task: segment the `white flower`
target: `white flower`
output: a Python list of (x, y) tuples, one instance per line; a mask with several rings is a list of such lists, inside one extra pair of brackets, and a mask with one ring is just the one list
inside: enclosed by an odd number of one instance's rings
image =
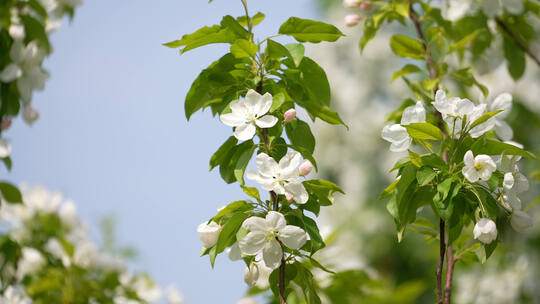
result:
[(33, 248), (29, 247), (23, 247), (22, 250), (22, 258), (18, 261), (16, 277), (20, 280), (24, 278), (26, 275), (33, 274), (39, 271), (46, 263), (46, 261), (41, 253), (37, 250)]
[(216, 245), (220, 233), (222, 228), (220, 225), (213, 221), (208, 224), (208, 222), (204, 222), (200, 224), (197, 228), (197, 231), (200, 235), (200, 239), (202, 242), (204, 247), (206, 248), (210, 248)]
[(97, 260), (99, 254), (98, 249), (95, 244), (87, 240), (84, 240), (77, 244), (73, 256), (73, 263), (83, 268), (87, 268), (94, 264)]
[(9, 28), (9, 33), (11, 37), (15, 40), (21, 40), (25, 38), (25, 29), (23, 25), (19, 24), (11, 24)]
[(232, 113), (222, 114), (220, 119), (224, 124), (235, 128), (234, 135), (238, 140), (247, 140), (252, 139), (256, 132), (256, 126), (263, 128), (271, 128), (277, 123), (278, 119), (271, 115), (265, 115), (271, 107), (272, 103), (272, 94), (267, 93), (262, 96), (253, 90), (249, 90), (244, 101), (238, 100), (232, 101), (230, 105)]
[(412, 139), (409, 135), (404, 125), (408, 125), (412, 123), (422, 123), (426, 122), (426, 112), (422, 104), (419, 100), (415, 105), (405, 108), (403, 112), (401, 120), (401, 124), (397, 124), (387, 125), (383, 127), (382, 134), (382, 138), (387, 141), (391, 143), (390, 151), (395, 152), (402, 152), (407, 150), (410, 146), (412, 142)]
[(9, 285), (5, 290), (3, 294), (4, 295), (0, 295), (0, 303), (5, 304), (31, 304), (32, 300), (26, 296), (26, 295), (23, 288), (21, 287), (14, 287), (13, 285)]
[(244, 273), (244, 280), (247, 285), (251, 287), (255, 286), (259, 277), (259, 271), (258, 266), (256, 263), (252, 263), (247, 267), (245, 268)]
[(343, 3), (345, 7), (350, 8), (355, 8), (359, 7), (362, 2), (362, 0), (344, 0)]
[(492, 174), (496, 169), (496, 165), (492, 158), (487, 155), (482, 154), (475, 157), (470, 150), (465, 153), (464, 158), (464, 162), (465, 166), (463, 167), (462, 172), (465, 178), (471, 182), (475, 182), (480, 179), (486, 182), (490, 178)]
[[(463, 119), (466, 115), (467, 119), (466, 124), (470, 124), (482, 116), (485, 112), (487, 105), (485, 104), (481, 104), (476, 106), (469, 100), (455, 97), (447, 99), (444, 91), (438, 90), (436, 93), (435, 99), (432, 103), (439, 113), (440, 112), (444, 121), (445, 121), (454, 137), (458, 137), (462, 130)], [(493, 128), (495, 124), (495, 121), (490, 119), (476, 126), (469, 131), (470, 135), (474, 138), (477, 138)]]
[(347, 26), (351, 27), (357, 25), (361, 20), (361, 16), (357, 14), (353, 13), (354, 14), (349, 14), (344, 17), (344, 22)]
[(256, 158), (256, 163), (258, 171), (248, 171), (246, 175), (249, 179), (254, 180), (262, 185), (262, 188), (268, 191), (273, 191), (278, 194), (283, 195), (289, 194), (293, 196), (297, 203), (302, 204), (306, 203), (309, 197), (307, 192), (300, 180), (299, 173), (297, 169), (300, 164), (301, 156), (297, 151), (289, 151), (279, 162), (279, 164), (271, 157), (264, 153), (260, 153)]
[(238, 242), (236, 242), (229, 248), (227, 248), (226, 252), (230, 260), (233, 261), (241, 260), (242, 258), (242, 256)]
[(516, 231), (520, 232), (524, 232), (533, 225), (533, 221), (531, 217), (525, 212), (517, 210), (512, 213), (511, 220), (511, 225)]
[(9, 156), (10, 155), (12, 150), (11, 147), (5, 139), (1, 138), (0, 139), (0, 158), (4, 158)]
[(62, 221), (64, 223), (68, 225), (69, 226), (75, 226), (79, 221), (78, 217), (77, 216), (77, 208), (74, 202), (72, 201), (66, 201), (65, 203), (61, 204), (58, 210), (58, 215)]
[(508, 141), (512, 139), (513, 135), (513, 131), (511, 127), (504, 120), (509, 114), (511, 110), (512, 106), (512, 96), (508, 93), (502, 93), (496, 97), (490, 105), (490, 111), (496, 111), (503, 110), (492, 118), (490, 118), (494, 120), (495, 130), (496, 135), (503, 141)]
[(62, 261), (62, 262), (65, 267), (69, 267), (71, 265), (71, 261), (69, 255), (67, 254), (59, 240), (55, 238), (52, 238), (47, 241), (44, 248), (48, 252), (56, 258)]
[(175, 285), (169, 285), (167, 288), (167, 303), (170, 304), (185, 304), (185, 300), (182, 294), (179, 290)]
[(496, 224), (490, 219), (486, 218), (482, 218), (476, 224), (473, 231), (474, 237), (476, 239), (483, 243), (488, 244), (490, 243), (497, 238), (497, 231)]
[(28, 125), (32, 125), (39, 117), (39, 113), (36, 109), (29, 105), (25, 105), (23, 106), (22, 115), (23, 119)]
[(280, 266), (283, 255), (281, 246), (278, 240), (290, 249), (297, 250), (301, 248), (307, 240), (307, 236), (304, 230), (296, 226), (287, 225), (284, 217), (280, 212), (271, 211), (267, 214), (265, 219), (253, 216), (245, 220), (242, 225), (245, 228), (250, 231), (239, 243), (240, 249), (243, 254), (252, 256), (258, 254), (262, 249), (263, 255), (263, 259), (265, 263), (269, 268), (275, 269)]
[(500, 14), (503, 8), (512, 14), (521, 14), (524, 8), (523, 4), (521, 0), (481, 0), (480, 6), (482, 10), (486, 16), (492, 18)]
[(151, 279), (146, 276), (140, 276), (135, 279), (132, 285), (133, 288), (137, 294), (140, 299), (148, 303), (155, 303), (161, 298), (162, 294), (161, 290)]

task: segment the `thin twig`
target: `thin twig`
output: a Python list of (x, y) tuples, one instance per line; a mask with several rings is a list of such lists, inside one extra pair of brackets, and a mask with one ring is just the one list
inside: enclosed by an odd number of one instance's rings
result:
[(446, 248), (445, 237), (445, 221), (442, 219), (440, 219), (440, 252), (437, 270), (436, 269), (437, 285), (437, 303), (439, 304), (443, 304), (443, 300), (442, 279), (442, 274), (444, 262)]
[(458, 260), (453, 257), (452, 247), (450, 244), (447, 248), (446, 257), (447, 255), (446, 283), (445, 281), (445, 283), (444, 304), (451, 304), (452, 282), (454, 270), (455, 262)]
[(540, 67), (540, 59), (534, 54), (532, 52), (523, 42), (518, 39), (518, 38), (504, 22), (504, 21), (499, 18), (495, 18), (495, 20), (497, 24), (514, 42), (521, 50), (525, 53)]

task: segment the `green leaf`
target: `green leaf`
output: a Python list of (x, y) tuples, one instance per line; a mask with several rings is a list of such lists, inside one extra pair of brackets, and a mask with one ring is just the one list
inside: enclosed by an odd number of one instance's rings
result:
[(240, 228), (245, 219), (247, 219), (250, 215), (246, 213), (241, 212), (237, 212), (224, 224), (222, 229), (219, 235), (217, 243), (214, 247), (215, 249), (215, 254), (210, 253), (212, 267), (214, 267), (215, 256), (220, 253), (224, 251), (228, 247), (232, 246), (236, 240), (236, 234)]
[(250, 35), (249, 31), (244, 28), (236, 19), (229, 15), (227, 15), (222, 18), (221, 24), (222, 28), (228, 29), (235, 34), (236, 37), (240, 39), (250, 39)]
[(443, 135), (439, 128), (429, 123), (412, 123), (405, 126), (410, 136), (415, 139), (424, 140), (443, 140)]
[(313, 135), (309, 126), (306, 122), (297, 119), (290, 122), (285, 125), (286, 133), (292, 144), (292, 145), (301, 147), (307, 150), (311, 154), (313, 154), (315, 146), (315, 138)]
[(276, 59), (286, 57), (292, 57), (289, 51), (286, 47), (279, 43), (269, 39), (268, 41), (267, 39), (267, 53), (270, 58), (274, 58)]
[(433, 168), (426, 166), (424, 166), (417, 171), (416, 176), (419, 186), (424, 186), (430, 183), (437, 175), (437, 174), (433, 169)]
[(218, 25), (215, 25), (210, 27), (206, 26), (202, 28), (191, 34), (184, 35), (181, 39), (162, 44), (167, 47), (173, 48), (184, 47), (180, 51), (180, 55), (188, 51), (205, 45), (219, 43), (233, 43), (236, 38), (235, 34), (230, 30), (225, 28), (225, 29)]
[(384, 21), (388, 14), (388, 10), (377, 10), (370, 16), (366, 17), (363, 28), (363, 34), (359, 44), (361, 52), (363, 52), (363, 50), (369, 41), (375, 37), (377, 32)]
[(306, 19), (303, 19), (295, 17), (291, 17), (280, 26), (279, 30), (279, 34), (291, 36), (300, 42), (308, 42), (317, 43), (323, 41), (333, 42), (345, 35), (341, 31), (334, 26), (323, 22)]
[(463, 51), (469, 42), (473, 41), (478, 35), (482, 33), (487, 30), (483, 29), (478, 29), (467, 35), (457, 42), (451, 45), (450, 48), (450, 52), (459, 51)]
[[(236, 159), (236, 163), (234, 167), (234, 175), (237, 181), (243, 186), (244, 184), (244, 174), (248, 164), (257, 146), (252, 143), (250, 147), (245, 149), (246, 150), (241, 150), (237, 152), (238, 158)], [(235, 158), (232, 159), (235, 160)]]
[(253, 58), (256, 54), (258, 50), (258, 47), (253, 42), (243, 39), (238, 39), (231, 45), (230, 50), (231, 54), (232, 54), (237, 58)]
[(255, 187), (248, 187), (242, 186), (243, 191), (249, 196), (258, 200), (259, 202), (260, 200), (260, 195), (258, 189)]
[(272, 113), (278, 109), (284, 104), (285, 100), (285, 95), (281, 92), (274, 95), (273, 96), (272, 101), (272, 105), (269, 111), (271, 113)]
[(236, 145), (238, 141), (234, 136), (230, 136), (225, 143), (221, 145), (217, 151), (213, 154), (210, 160), (210, 170), (223, 163), (228, 154)]
[(9, 171), (7, 172), (11, 171), (12, 167), (12, 161), (10, 157), (8, 156), (9, 157), (1, 158), (1, 159), (4, 164), (5, 165), (7, 170)]
[(422, 167), (422, 160), (420, 155), (410, 150), (408, 150), (410, 162), (417, 167)]
[(384, 199), (390, 196), (394, 193), (396, 186), (399, 181), (399, 179), (398, 179), (393, 182), (386, 188), (385, 188), (381, 194), (380, 193), (379, 200), (380, 200)]
[(12, 203), (21, 203), (23, 202), (22, 195), (18, 188), (15, 186), (9, 183), (5, 182), (0, 182), (0, 192), (2, 196), (7, 202)]
[(390, 40), (390, 46), (392, 50), (396, 55), (407, 58), (420, 59), (420, 60), (424, 58), (425, 54), (422, 44), (417, 40), (411, 38), (401, 34), (397, 34), (392, 36)]
[(503, 111), (504, 110), (497, 110), (499, 111), (494, 111), (488, 112), (484, 114), (473, 122), (470, 127), (470, 129), (474, 128), (474, 127), (483, 123), (490, 119), (492, 117)]
[(421, 73), (422, 71), (418, 66), (411, 64), (407, 64), (401, 69), (393, 74), (391, 81), (393, 81), (399, 77), (414, 73)]
[(421, 156), (422, 160), (422, 163), (425, 165), (431, 166), (432, 168), (436, 168), (442, 171), (446, 171), (448, 170), (448, 166), (444, 160), (438, 155), (434, 153), (430, 153), (432, 154), (425, 154)]
[(289, 52), (290, 56), (294, 63), (297, 67), (299, 66), (304, 56), (305, 50), (305, 48), (303, 44), (297, 43), (286, 44), (285, 46)]
[(482, 154), (493, 155), (499, 155), (503, 154), (508, 155), (518, 155), (531, 158), (536, 159), (535, 155), (531, 153), (513, 145), (501, 142), (494, 140), (490, 140), (485, 137), (481, 137), (472, 145), (471, 150), (474, 155)]
[[(264, 20), (265, 16), (263, 13), (259, 12), (257, 12), (254, 16), (250, 17), (252, 24), (252, 26), (255, 26), (262, 22)], [(248, 21), (246, 17), (247, 16), (241, 16), (237, 18), (238, 23), (242, 26), (247, 27), (248, 25)]]
[(309, 195), (309, 200), (313, 200), (322, 206), (328, 206), (333, 204), (334, 198), (333, 196), (335, 192), (339, 192), (344, 194), (343, 190), (335, 184), (329, 181), (318, 179), (312, 179), (302, 182), (305, 188)]
[(523, 75), (525, 71), (526, 62), (525, 58), (525, 54), (518, 48), (514, 41), (504, 35), (503, 44), (504, 55), (507, 61), (507, 68), (509, 73), (514, 80), (520, 79)]
[(251, 139), (250, 140), (236, 146), (229, 151), (220, 165), (220, 174), (226, 183), (232, 183), (238, 180), (243, 186), (243, 173), (256, 147)]
[(478, 82), (474, 76), (472, 75), (471, 69), (470, 67), (457, 70), (456, 70), (449, 75), (455, 78), (463, 84), (463, 85), (468, 86), (476, 85), (482, 92), (485, 97), (487, 97), (489, 93), (489, 90), (485, 86)]
[(242, 212), (246, 213), (245, 212), (253, 210), (254, 206), (244, 200), (238, 200), (240, 201), (235, 201), (229, 204), (219, 211), (217, 215), (213, 217), (210, 221), (214, 221), (218, 223), (220, 223), (222, 218), (229, 216), (231, 214)]
[(28, 42), (35, 40), (37, 40), (39, 43), (45, 50), (47, 54), (51, 52), (51, 48), (45, 28), (42, 23), (33, 17), (26, 15), (20, 15), (20, 18), (25, 28), (26, 38), (25, 36), (25, 41)]
[(330, 86), (325, 71), (314, 61), (308, 57), (304, 57), (300, 64), (299, 68), (302, 73), (302, 78), (304, 85), (308, 90), (312, 94), (313, 94), (312, 98), (316, 100), (320, 103), (326, 106), (330, 105)]

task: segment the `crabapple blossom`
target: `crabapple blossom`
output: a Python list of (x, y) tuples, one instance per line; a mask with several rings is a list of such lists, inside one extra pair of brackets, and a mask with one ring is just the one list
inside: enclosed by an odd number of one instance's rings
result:
[(184, 297), (178, 288), (174, 285), (169, 285), (166, 290), (167, 296), (167, 300), (168, 304), (185, 304), (185, 301)]
[(349, 14), (344, 17), (344, 21), (347, 26), (351, 27), (357, 25), (361, 20), (361, 16), (353, 13), (354, 14)]
[(246, 175), (249, 179), (253, 180), (261, 184), (263, 189), (274, 192), (281, 195), (292, 195), (298, 204), (302, 204), (306, 203), (308, 199), (308, 194), (304, 186), (301, 182), (299, 173), (297, 169), (300, 164), (301, 156), (299, 152), (295, 151), (289, 151), (278, 163), (271, 157), (265, 153), (260, 153), (256, 158), (256, 163), (258, 171), (248, 171)]
[(25, 105), (24, 107), (23, 105), (22, 116), (24, 120), (27, 124), (32, 125), (39, 117), (39, 113), (36, 109), (29, 105)]
[(0, 138), (0, 158), (4, 158), (9, 156), (11, 153), (11, 147), (5, 139)]
[(20, 40), (24, 39), (26, 35), (24, 26), (21, 24), (11, 24), (8, 31), (9, 31), (10, 36), (15, 40)]
[(1, 296), (0, 294), (0, 303), (5, 304), (31, 304), (32, 300), (26, 296), (26, 295), (22, 287), (17, 286), (9, 285), (5, 290)]
[(415, 105), (410, 106), (404, 109), (403, 114), (401, 120), (401, 124), (397, 124), (387, 125), (383, 128), (382, 133), (382, 138), (387, 141), (391, 143), (390, 151), (395, 152), (402, 152), (407, 150), (410, 146), (412, 142), (412, 139), (409, 135), (406, 128), (402, 125), (408, 125), (412, 123), (422, 123), (426, 121), (426, 112), (422, 104), (419, 100)]
[(473, 230), (474, 238), (478, 240), (483, 243), (488, 244), (490, 243), (497, 238), (497, 230), (495, 222), (490, 219), (486, 218), (482, 218), (476, 223), (474, 228)]
[(462, 170), (463, 175), (468, 181), (472, 182), (476, 182), (481, 179), (481, 180), (486, 181), (490, 178), (493, 172), (496, 171), (496, 164), (490, 156), (482, 154), (474, 157), (473, 152), (469, 150), (465, 153), (464, 158), (464, 163), (465, 165)]
[(220, 225), (213, 221), (209, 223), (208, 222), (204, 222), (199, 225), (197, 229), (197, 231), (200, 235), (200, 240), (202, 241), (204, 249), (205, 248), (210, 248), (216, 245), (220, 233), (222, 228)]
[(42, 254), (37, 250), (33, 248), (29, 247), (23, 247), (22, 250), (22, 259), (20, 259), (17, 266), (17, 270), (16, 277), (21, 281), (25, 276), (29, 274), (33, 274), (39, 271), (46, 263), (46, 261)]
[(255, 286), (259, 277), (259, 271), (258, 266), (256, 263), (252, 263), (244, 269), (244, 280), (247, 285), (251, 287)]
[(222, 114), (220, 119), (224, 124), (235, 128), (234, 135), (238, 140), (247, 140), (252, 139), (256, 132), (256, 127), (263, 128), (271, 128), (277, 123), (278, 119), (271, 115), (265, 115), (271, 107), (272, 103), (272, 95), (268, 93), (261, 96), (260, 94), (253, 90), (249, 90), (245, 97), (245, 101), (238, 100), (232, 101), (230, 105), (232, 113)]
[(362, 2), (362, 0), (344, 0), (343, 3), (345, 7), (350, 8), (355, 8), (359, 7)]
[(313, 167), (312, 163), (308, 160), (306, 160), (300, 165), (299, 170), (299, 175), (301, 176), (305, 176), (309, 174), (312, 171)]
[(281, 213), (274, 211), (269, 211), (265, 218), (253, 216), (247, 219), (242, 223), (242, 227), (250, 231), (248, 234), (240, 240), (239, 245), (242, 253), (250, 256), (255, 255), (262, 251), (263, 259), (265, 263), (269, 268), (274, 269), (278, 268), (281, 263), (283, 253), (280, 242), (284, 245), (293, 250), (298, 250), (307, 242), (307, 235), (305, 231), (297, 226), (287, 225), (285, 218)]
[(519, 210), (515, 210), (512, 214), (510, 222), (512, 227), (517, 231), (520, 232), (524, 232), (533, 225), (533, 221), (531, 217), (525, 212)]
[(289, 122), (295, 119), (296, 115), (296, 111), (297, 110), (293, 109), (295, 108), (287, 110), (284, 114), (284, 120), (285, 122)]

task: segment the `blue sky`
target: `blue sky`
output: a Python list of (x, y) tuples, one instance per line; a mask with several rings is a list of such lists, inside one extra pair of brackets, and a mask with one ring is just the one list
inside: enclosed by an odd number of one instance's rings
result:
[[(202, 69), (226, 51), (225, 46), (211, 46), (179, 56), (177, 51), (163, 47), (161, 43), (176, 39), (205, 25), (217, 24), (224, 14), (237, 16), (243, 13), (240, 1), (217, 0), (210, 4), (203, 0), (193, 1), (86, 0), (71, 23), (65, 23), (52, 37), (54, 52), (45, 64), (51, 75), (45, 91), (34, 95), (33, 103), (40, 113), (40, 118), (31, 128), (18, 119), (6, 135), (12, 142), (14, 167), (9, 179), (17, 183), (41, 184), (52, 190), (62, 191), (66, 197), (76, 201), (82, 218), (90, 224), (93, 236), (97, 239), (99, 235), (97, 226), (101, 218), (110, 214), (117, 215), (120, 243), (133, 245), (141, 253), (135, 267), (147, 271), (163, 286), (175, 282), (191, 303), (235, 303), (245, 291), (242, 263), (229, 261), (225, 256), (219, 257), (213, 272), (208, 259), (199, 257), (201, 243), (195, 230), (198, 224), (215, 214), (217, 208), (244, 196), (237, 185), (226, 185), (216, 172), (208, 172), (208, 161), (211, 155), (232, 132), (207, 112), (194, 115), (188, 124), (183, 111), (183, 99), (191, 83)], [(306, 0), (284, 1), (250, 1), (250, 12), (263, 11), (267, 19), (255, 29), (260, 38), (275, 33), (280, 24), (290, 16), (316, 18), (315, 2)]]

